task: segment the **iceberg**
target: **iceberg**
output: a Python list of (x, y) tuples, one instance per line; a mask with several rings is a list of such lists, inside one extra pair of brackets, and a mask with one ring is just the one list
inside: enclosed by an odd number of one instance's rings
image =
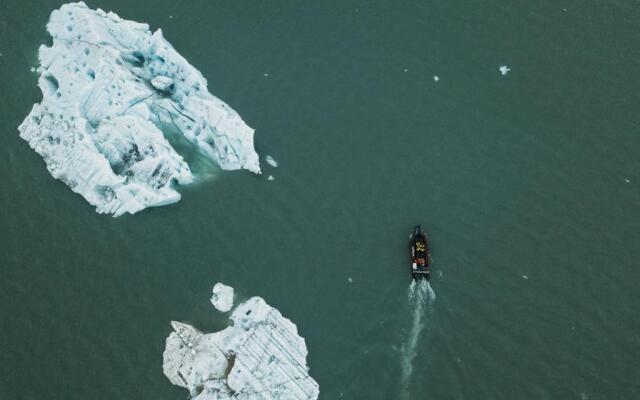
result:
[(272, 156), (268, 155), (265, 157), (265, 161), (271, 166), (274, 167), (274, 168), (278, 166), (278, 164), (277, 162)]
[(173, 332), (167, 337), (165, 350), (163, 354), (163, 373), (173, 384), (188, 389), (192, 400), (262, 399), (267, 400), (316, 400), (319, 394), (319, 387), (315, 380), (309, 376), (306, 362), (307, 350), (304, 339), (299, 336), (295, 325), (276, 309), (270, 306), (261, 297), (253, 297), (237, 307), (230, 316), (231, 324), (222, 331), (211, 333), (202, 333), (192, 326), (185, 323), (171, 321)]
[(222, 312), (227, 312), (231, 309), (233, 305), (233, 301), (234, 291), (232, 287), (225, 285), (221, 283), (216, 283), (213, 288), (212, 291), (211, 303), (216, 309)]
[(508, 66), (504, 65), (503, 65), (499, 67), (499, 70), (502, 76), (504, 76), (508, 74), (511, 70)]
[(260, 174), (259, 158), (253, 146), (253, 131), (232, 108), (208, 92), (206, 79), (165, 40), (161, 30), (151, 33), (147, 24), (126, 20), (111, 12), (90, 9), (84, 2), (66, 4), (52, 12), (47, 28), (53, 39), (52, 47), (42, 45), (39, 50), (38, 83), (44, 97), (32, 110), (19, 127), (20, 136), (43, 158), (51, 175), (62, 181), (96, 207), (97, 212), (119, 216), (125, 213), (135, 213), (147, 207), (160, 206), (180, 201), (180, 196), (173, 184), (188, 184), (195, 180), (188, 164), (172, 146), (170, 140), (185, 141), (224, 170), (244, 169)]

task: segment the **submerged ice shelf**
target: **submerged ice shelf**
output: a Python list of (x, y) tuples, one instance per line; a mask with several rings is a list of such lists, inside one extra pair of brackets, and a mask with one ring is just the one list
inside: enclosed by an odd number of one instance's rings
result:
[[(188, 324), (172, 321), (173, 332), (168, 336), (163, 357), (163, 372), (172, 383), (188, 389), (193, 400), (224, 400), (228, 399), (275, 400), (316, 400), (319, 394), (318, 384), (309, 376), (306, 362), (307, 350), (305, 342), (298, 334), (296, 326), (276, 309), (270, 306), (261, 297), (253, 297), (237, 307), (230, 316), (231, 326), (219, 332), (205, 334)], [(218, 291), (228, 286), (217, 284)]]
[(172, 187), (174, 183), (189, 184), (194, 178), (188, 165), (164, 136), (182, 136), (208, 158), (225, 170), (246, 169), (260, 174), (259, 158), (253, 147), (253, 131), (232, 108), (208, 92), (206, 79), (178, 53), (163, 37), (161, 30), (151, 33), (148, 25), (122, 19), (114, 13), (90, 9), (82, 2), (63, 5), (52, 13), (47, 28), (53, 39), (52, 47), (41, 46), (39, 50), (39, 83), (43, 96), (42, 101), (34, 106), (19, 128), (20, 135), (44, 160), (51, 175), (62, 181), (96, 207), (97, 212), (118, 215), (137, 212), (147, 207), (166, 205), (180, 200), (180, 194)]

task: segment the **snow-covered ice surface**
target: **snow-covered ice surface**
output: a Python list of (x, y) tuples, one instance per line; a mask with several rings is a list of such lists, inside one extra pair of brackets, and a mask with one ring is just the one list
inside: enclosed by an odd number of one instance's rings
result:
[(82, 2), (66, 4), (52, 12), (47, 28), (53, 39), (52, 47), (41, 46), (39, 50), (39, 83), (43, 96), (42, 101), (34, 106), (19, 128), (20, 134), (45, 161), (51, 176), (61, 180), (95, 206), (98, 213), (112, 213), (115, 217), (127, 212), (132, 214), (148, 207), (165, 205), (179, 201), (181, 195), (172, 187), (174, 183), (189, 184), (194, 178), (187, 163), (173, 148), (164, 135), (182, 135), (203, 154), (225, 170), (246, 169), (260, 174), (259, 158), (253, 147), (253, 131), (232, 108), (208, 92), (206, 79), (179, 54), (163, 37), (161, 30), (151, 33), (148, 25), (122, 19), (114, 13), (90, 9)]
[(221, 283), (216, 283), (213, 288), (212, 291), (211, 303), (216, 309), (222, 312), (227, 312), (231, 309), (233, 305), (233, 301), (234, 291), (232, 287), (225, 285)]
[(173, 332), (168, 336), (163, 357), (163, 372), (172, 383), (188, 389), (193, 400), (224, 400), (229, 399), (274, 400), (317, 399), (319, 392), (318, 384), (309, 376), (306, 362), (307, 350), (305, 342), (298, 334), (296, 326), (276, 309), (270, 306), (261, 297), (253, 297), (237, 307), (230, 316), (231, 326), (219, 332), (205, 334), (188, 324), (172, 321)]

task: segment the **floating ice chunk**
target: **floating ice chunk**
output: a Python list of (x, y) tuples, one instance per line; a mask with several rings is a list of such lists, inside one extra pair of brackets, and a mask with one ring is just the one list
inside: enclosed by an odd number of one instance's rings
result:
[(624, 179), (625, 183), (629, 184), (631, 182), (630, 179), (626, 178)]
[(407, 70), (406, 68), (402, 71), (406, 73), (407, 71), (408, 73), (408, 68)]
[(253, 297), (237, 307), (230, 316), (231, 326), (219, 332), (204, 334), (188, 324), (171, 321), (173, 330), (168, 337), (163, 355), (163, 372), (172, 383), (188, 389), (193, 400), (257, 399), (272, 400), (316, 400), (319, 394), (318, 384), (309, 376), (306, 362), (307, 350), (304, 339), (299, 336), (296, 326), (276, 309), (270, 306), (261, 297)]
[(438, 82), (440, 80), (439, 76), (433, 76), (433, 78), (434, 82)]
[(527, 275), (522, 275), (522, 278), (526, 280), (528, 280), (529, 279)]
[(265, 77), (269, 77), (269, 73), (263, 73), (264, 78)]
[(269, 155), (268, 154), (265, 158), (265, 160), (269, 165), (273, 167), (277, 167), (278, 165), (277, 161), (271, 156)]
[(267, 179), (270, 181), (273, 181), (275, 178), (271, 175), (269, 175)]
[(503, 65), (499, 67), (499, 69), (500, 73), (504, 76), (508, 74), (508, 72), (511, 70), (508, 66), (504, 65)]
[(350, 277), (348, 277), (348, 282), (351, 283), (353, 282), (353, 279)]
[(161, 30), (150, 33), (148, 25), (122, 19), (115, 14), (92, 10), (82, 2), (67, 4), (52, 12), (47, 28), (53, 39), (52, 47), (40, 46), (39, 53), (38, 82), (43, 95), (42, 101), (34, 106), (19, 128), (20, 135), (44, 159), (51, 176), (61, 180), (95, 206), (98, 213), (108, 213), (118, 216), (124, 213), (134, 213), (148, 207), (164, 205), (179, 201), (180, 196), (173, 184), (188, 184), (194, 180), (189, 166), (164, 137), (162, 130), (170, 127), (172, 134), (181, 135), (208, 158), (225, 170), (244, 169), (260, 174), (259, 158), (253, 147), (253, 130), (226, 104), (208, 92), (206, 79), (193, 67), (164, 39)]
[(221, 283), (216, 283), (213, 288), (212, 291), (211, 303), (216, 309), (222, 312), (226, 312), (230, 310), (233, 305), (233, 301), (234, 291), (232, 287), (225, 285)]

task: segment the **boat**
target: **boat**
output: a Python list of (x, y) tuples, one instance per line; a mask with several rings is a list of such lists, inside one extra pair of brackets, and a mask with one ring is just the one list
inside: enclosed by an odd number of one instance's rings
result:
[(423, 279), (430, 280), (430, 259), (428, 242), (426, 234), (420, 225), (417, 225), (410, 236), (411, 264), (411, 273), (413, 279)]

